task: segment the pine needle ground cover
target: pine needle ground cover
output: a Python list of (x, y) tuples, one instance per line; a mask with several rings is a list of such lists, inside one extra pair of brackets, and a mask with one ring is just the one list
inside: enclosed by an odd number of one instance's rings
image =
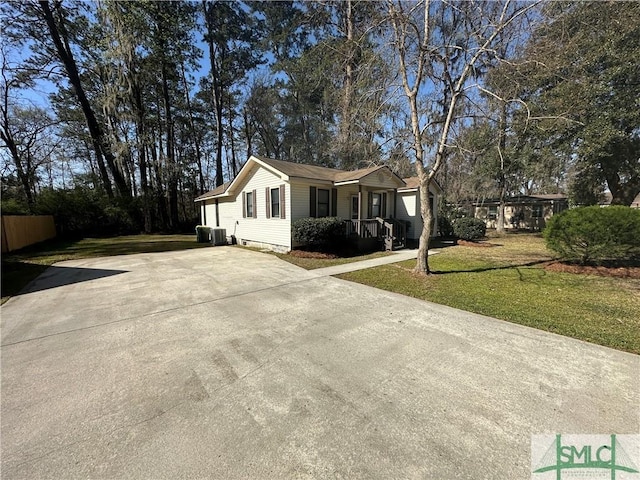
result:
[(425, 277), (412, 273), (415, 261), (411, 261), (343, 274), (340, 278), (520, 324), (629, 352), (640, 354), (640, 280), (636, 278), (621, 278), (549, 271), (544, 266), (552, 259), (540, 235), (524, 234), (510, 234), (489, 239), (492, 248), (481, 248), (470, 246), (456, 246), (440, 249), (438, 254), (430, 257), (430, 266), (435, 274)]

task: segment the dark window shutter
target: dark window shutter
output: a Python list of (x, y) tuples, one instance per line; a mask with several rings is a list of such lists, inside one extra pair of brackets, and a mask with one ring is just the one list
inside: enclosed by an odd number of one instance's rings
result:
[(331, 192), (331, 216), (336, 218), (337, 214), (337, 189), (332, 187)]
[(266, 218), (270, 218), (271, 217), (271, 213), (270, 211), (271, 207), (270, 188), (266, 186), (265, 190), (266, 208)]
[(317, 212), (316, 207), (317, 207), (316, 196), (316, 187), (311, 186), (310, 189), (310, 197), (309, 216), (311, 217), (315, 217), (317, 216)]
[(285, 220), (286, 216), (286, 187), (283, 183), (280, 187), (280, 218)]
[(256, 190), (253, 190), (252, 194), (253, 200), (253, 218), (257, 218), (257, 194)]
[(384, 218), (388, 217), (387, 216), (387, 194), (386, 192), (382, 194), (382, 199), (381, 216)]
[(247, 213), (246, 206), (246, 192), (243, 191), (241, 195), (242, 195), (242, 214), (243, 218), (246, 218), (247, 215), (245, 214)]
[(371, 218), (372, 214), (372, 210), (373, 196), (372, 192), (368, 192), (368, 199), (367, 203), (368, 207), (368, 213), (367, 218)]

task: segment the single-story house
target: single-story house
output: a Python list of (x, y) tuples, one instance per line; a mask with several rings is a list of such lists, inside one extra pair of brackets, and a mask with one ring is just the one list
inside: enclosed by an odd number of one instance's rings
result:
[[(565, 194), (540, 194), (538, 195), (520, 195), (505, 199), (504, 224), (505, 229), (514, 229), (519, 228), (539, 231), (545, 227), (547, 221), (554, 215), (568, 208), (568, 200)], [(487, 228), (496, 228), (498, 219), (499, 199), (491, 199), (474, 203), (474, 216), (485, 221)]]
[[(288, 251), (297, 246), (292, 237), (292, 221), (309, 217), (339, 217), (345, 220), (345, 235), (362, 247), (380, 244), (389, 249), (405, 246), (407, 240), (419, 238), (422, 227), (417, 179), (402, 179), (386, 166), (378, 166), (352, 171), (341, 170), (271, 159), (255, 155), (250, 157), (234, 179), (196, 198), (195, 202), (199, 204), (202, 225), (226, 230), (225, 235), (242, 244), (268, 248), (278, 251)], [(434, 225), (437, 213), (437, 200), (442, 191), (436, 183), (430, 187)]]

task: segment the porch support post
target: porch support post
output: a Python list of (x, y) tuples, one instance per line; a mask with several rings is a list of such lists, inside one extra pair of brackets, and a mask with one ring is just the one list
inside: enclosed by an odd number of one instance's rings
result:
[(358, 195), (358, 217), (357, 230), (359, 236), (360, 234), (361, 221), (362, 201), (362, 184), (357, 187), (359, 188)]
[(393, 208), (393, 217), (394, 219), (397, 218), (397, 188), (394, 188), (393, 193), (394, 191), (393, 199), (394, 203)]

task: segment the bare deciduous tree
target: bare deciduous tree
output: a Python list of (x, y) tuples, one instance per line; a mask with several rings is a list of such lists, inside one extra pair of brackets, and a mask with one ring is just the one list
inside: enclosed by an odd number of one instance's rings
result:
[(521, 3), (508, 0), (501, 2), (455, 2), (424, 0), (408, 3), (401, 0), (395, 1), (389, 0), (387, 4), (388, 14), (393, 33), (392, 43), (397, 57), (397, 64), (410, 117), (413, 154), (416, 172), (420, 182), (420, 205), (423, 227), (420, 238), (416, 272), (426, 274), (430, 273), (428, 261), (428, 248), (432, 230), (432, 213), (429, 201), (429, 190), (435, 176), (445, 161), (447, 152), (452, 146), (451, 136), (455, 126), (462, 118), (462, 107), (464, 103), (470, 104), (477, 89), (477, 80), (482, 74), (483, 66), (498, 59), (496, 48), (504, 31), (515, 26), (518, 20), (524, 18), (526, 13), (537, 7), (538, 3)]

